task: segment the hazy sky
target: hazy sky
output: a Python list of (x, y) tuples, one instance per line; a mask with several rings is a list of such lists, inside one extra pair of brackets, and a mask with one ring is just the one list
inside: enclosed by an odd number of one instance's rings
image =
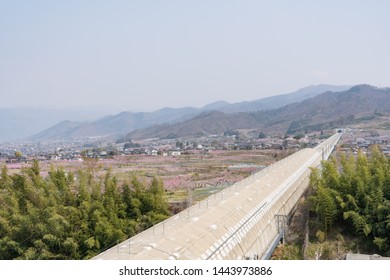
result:
[(164, 107), (202, 106), (217, 100), (232, 102), (257, 99), (267, 96), (291, 92), (308, 85), (325, 83), (338, 85), (367, 83), (377, 86), (390, 86), (390, 1), (384, 0), (351, 1), (313, 0), (232, 1), (224, 0), (162, 1), (132, 0), (82, 1), (0, 0), (0, 107), (24, 106), (81, 107), (103, 107), (137, 111), (142, 110), (149, 111)]

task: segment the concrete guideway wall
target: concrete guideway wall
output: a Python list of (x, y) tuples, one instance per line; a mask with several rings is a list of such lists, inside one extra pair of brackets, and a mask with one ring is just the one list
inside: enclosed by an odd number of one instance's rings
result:
[(337, 133), (333, 135), (325, 141), (321, 143), (317, 146), (314, 148), (322, 154), (322, 159), (325, 160), (329, 157), (335, 146), (341, 137), (342, 134), (341, 133)]
[(310, 167), (317, 167), (323, 159), (329, 155), (340, 137), (339, 133), (335, 134), (314, 149), (303, 149), (252, 175), (247, 178), (175, 215), (161, 223), (127, 240), (100, 254), (92, 259), (228, 259), (259, 258), (265, 254), (270, 245), (280, 233), (276, 220), (276, 215), (288, 215), (309, 185)]

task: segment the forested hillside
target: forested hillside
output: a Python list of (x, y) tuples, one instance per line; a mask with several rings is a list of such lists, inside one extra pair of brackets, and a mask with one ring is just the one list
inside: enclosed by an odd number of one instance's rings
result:
[(163, 197), (164, 193), (162, 182), (154, 177), (150, 183), (141, 182), (134, 177), (129, 178), (129, 182), (119, 186), (115, 177), (108, 172), (101, 179), (96, 175), (92, 164), (74, 174), (68, 173), (61, 169), (52, 168), (46, 179), (41, 176), (38, 163), (34, 162), (30, 167), (23, 170), (21, 174), (9, 175), (6, 165), (2, 169), (0, 179), (0, 259), (87, 259), (122, 240), (143, 230), (163, 220), (169, 216), (168, 205)]
[(311, 177), (312, 195), (309, 199), (314, 219), (317, 223), (316, 236), (321, 243), (334, 233), (335, 229), (345, 235), (358, 237), (359, 242), (357, 249), (362, 252), (380, 254), (384, 256), (390, 256), (390, 159), (385, 157), (375, 145), (368, 156), (359, 151), (358, 156), (341, 154), (338, 158), (333, 157), (323, 163), (321, 171), (313, 170)]

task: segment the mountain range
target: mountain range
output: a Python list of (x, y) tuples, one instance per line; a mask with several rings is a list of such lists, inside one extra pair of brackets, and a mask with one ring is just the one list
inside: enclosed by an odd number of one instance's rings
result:
[(261, 130), (269, 133), (274, 132), (286, 133), (290, 134), (330, 128), (337, 126), (342, 126), (366, 119), (373, 119), (384, 114), (390, 114), (390, 88), (378, 88), (368, 85), (358, 85), (341, 92), (336, 92), (328, 91), (302, 101), (293, 103), (287, 105), (276, 109), (251, 112), (225, 113), (217, 111), (207, 112), (189, 120), (169, 125), (157, 125), (147, 128), (130, 132), (127, 137), (130, 139), (165, 138), (220, 134), (235, 129), (252, 129)]
[[(235, 103), (230, 103), (223, 101), (217, 101), (200, 108), (191, 107), (177, 108), (165, 108), (152, 112), (122, 112), (116, 115), (111, 115), (92, 121), (83, 122), (71, 121), (62, 121), (51, 127), (33, 135), (28, 139), (36, 141), (47, 140), (72, 139), (94, 137), (115, 136), (119, 137), (124, 136), (130, 132), (137, 131), (140, 138), (142, 129), (150, 128), (152, 130), (164, 130), (171, 125), (179, 123), (185, 124), (186, 120), (192, 124), (188, 127), (199, 125), (199, 131), (203, 119), (207, 116), (217, 118), (223, 114), (227, 119), (229, 123), (237, 123), (231, 127), (240, 126), (239, 119), (235, 120), (230, 114), (255, 112), (259, 111), (276, 109), (291, 103), (301, 101), (327, 91), (336, 92), (346, 90), (352, 86), (316, 85), (306, 87), (292, 93), (279, 95), (250, 101)], [(247, 126), (250, 124), (248, 116), (246, 120), (242, 120), (242, 125)], [(220, 123), (220, 129), (215, 128), (214, 131), (218, 131), (224, 127)], [(184, 127), (182, 131), (187, 130)], [(148, 132), (145, 134), (154, 134)], [(189, 134), (185, 131), (184, 134)]]
[(327, 85), (321, 84), (323, 85), (316, 85), (308, 86), (304, 88), (298, 90), (292, 93), (278, 95), (255, 100), (253, 101), (246, 101), (232, 104), (221, 101), (217, 102), (204, 107), (211, 110), (217, 110), (221, 112), (228, 113), (245, 112), (249, 112), (274, 109), (279, 108), (284, 106), (295, 102), (299, 102), (304, 100), (315, 96), (319, 94), (327, 91), (338, 92), (346, 90), (352, 87), (350, 86), (341, 86)]

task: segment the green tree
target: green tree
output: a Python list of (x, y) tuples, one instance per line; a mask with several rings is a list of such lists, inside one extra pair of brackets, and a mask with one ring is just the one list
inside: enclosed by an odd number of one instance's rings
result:
[(312, 193), (314, 194), (310, 197), (311, 207), (323, 225), (325, 232), (329, 230), (334, 223), (340, 222), (340, 225), (347, 229), (351, 228), (350, 233), (354, 233), (367, 248), (377, 248), (381, 254), (390, 255), (390, 196), (390, 160), (381, 153), (377, 146), (373, 146), (367, 155), (359, 151), (356, 157), (349, 155), (341, 154), (338, 162), (334, 156), (322, 164), (322, 168), (320, 173), (315, 168), (312, 172), (311, 177)]
[(52, 166), (47, 177), (42, 179), (38, 162), (34, 161), (30, 167), (23, 169), (20, 173), (9, 176), (6, 166), (2, 167), (0, 179), (0, 259), (76, 259), (89, 258), (109, 247), (168, 217), (169, 213), (167, 204), (164, 198), (164, 188), (161, 180), (153, 179), (148, 186), (135, 177), (131, 177), (131, 185), (125, 184), (121, 186), (109, 170), (103, 178), (97, 176), (95, 168), (83, 168), (74, 174)]

